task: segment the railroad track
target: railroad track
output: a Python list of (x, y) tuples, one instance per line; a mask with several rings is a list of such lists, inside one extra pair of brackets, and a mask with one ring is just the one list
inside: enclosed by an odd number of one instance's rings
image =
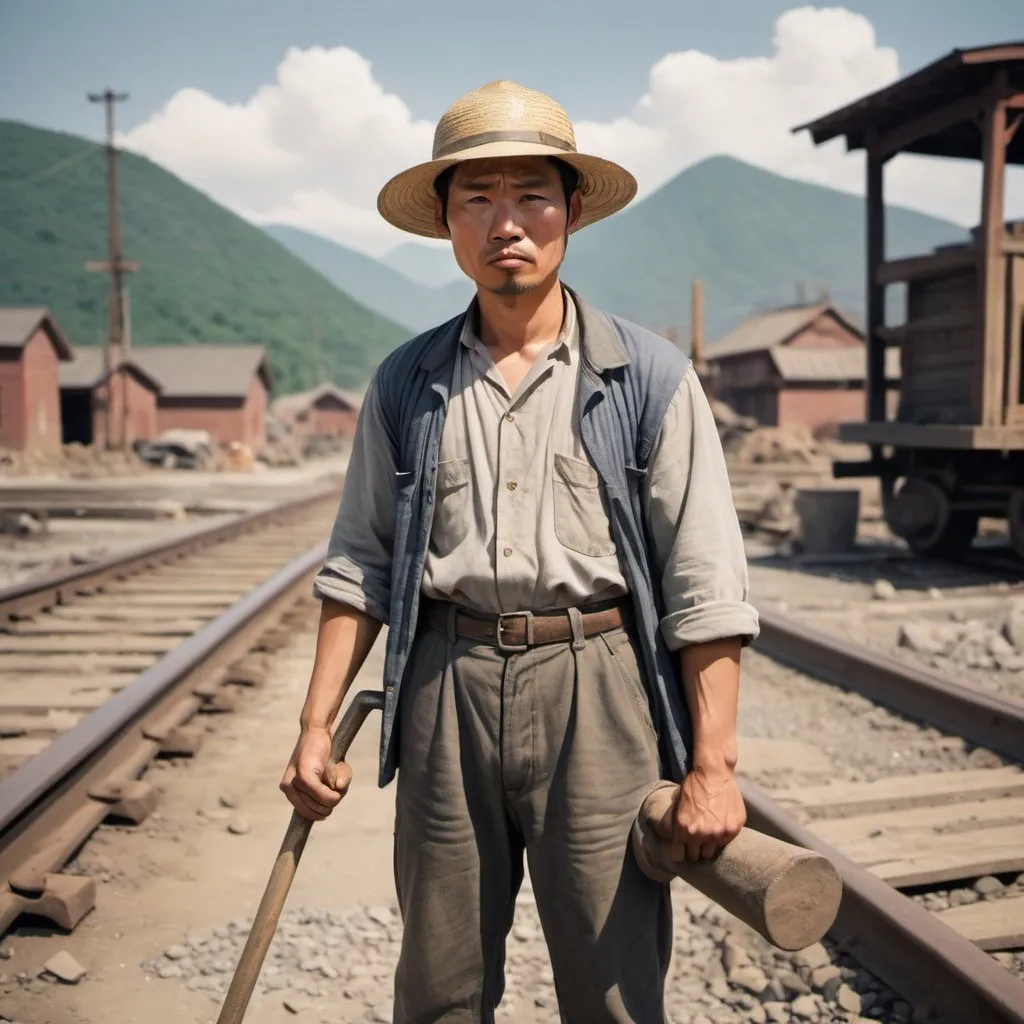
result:
[(154, 757), (195, 754), (205, 733), (201, 714), (229, 710), (242, 688), (260, 684), (267, 654), (288, 641), (286, 611), (307, 593), (310, 577), (324, 556), (323, 544), (338, 499), (333, 491), (320, 492), (214, 524), (65, 573), (0, 591), (0, 935), (25, 912), (71, 930), (96, 902), (94, 880), (60, 873), (98, 824), (109, 818), (141, 823), (155, 806), (155, 790), (143, 775)]
[[(830, 937), (868, 969), (913, 1004), (923, 1020), (946, 1020), (968, 1024), (1024, 1024), (1024, 983), (987, 954), (1024, 947), (1024, 895), (975, 903), (932, 914), (906, 892), (972, 881), (983, 876), (1024, 872), (1024, 771), (1015, 763), (1000, 768), (888, 777), (871, 782), (843, 782), (801, 789), (769, 791), (743, 783), (751, 826), (832, 857), (843, 875), (845, 899)], [(1024, 705), (962, 686), (940, 674), (828, 634), (776, 612), (762, 611), (759, 651), (806, 674), (860, 694), (907, 717), (1018, 761), (1024, 756)]]
[[(26, 912), (71, 930), (96, 901), (92, 879), (60, 872), (98, 823), (111, 816), (133, 822), (143, 821), (155, 802), (144, 768), (158, 755), (195, 753), (202, 732), (196, 716), (229, 708), (242, 688), (260, 683), (266, 654), (288, 638), (287, 610), (308, 588), (335, 505), (334, 494), (251, 515), (59, 577), (0, 592), (0, 772), (0, 933)], [(905, 892), (1001, 872), (1024, 871), (1024, 771), (1014, 766), (771, 792), (743, 782), (752, 826), (830, 855), (844, 874), (845, 898), (831, 939), (923, 1013), (965, 1024), (1024, 1024), (1024, 985), (986, 953), (1024, 944), (1024, 896), (974, 904), (933, 915)], [(878, 703), (1018, 760), (1024, 750), (1024, 707), (958, 686), (938, 674), (842, 641), (778, 614), (764, 611), (759, 650), (820, 679), (856, 690)]]

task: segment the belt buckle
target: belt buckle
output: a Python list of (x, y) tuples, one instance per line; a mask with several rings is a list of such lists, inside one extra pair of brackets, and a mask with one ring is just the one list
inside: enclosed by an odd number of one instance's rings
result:
[[(525, 652), (534, 643), (534, 617), (532, 611), (520, 611), (509, 613), (502, 613), (498, 615), (497, 620), (496, 634), (497, 646), (500, 651), (507, 653), (514, 653)], [(504, 620), (518, 617), (524, 618), (526, 622), (526, 643), (522, 645), (505, 644), (502, 635)]]

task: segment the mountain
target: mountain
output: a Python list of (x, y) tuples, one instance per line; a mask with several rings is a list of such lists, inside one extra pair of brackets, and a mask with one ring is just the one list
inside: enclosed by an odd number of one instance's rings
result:
[(455, 260), (448, 246), (433, 246), (417, 242), (407, 242), (399, 245), (385, 254), (380, 260), (383, 264), (413, 280), (429, 287), (438, 287), (451, 283), (462, 276), (462, 272)]
[[(704, 287), (705, 336), (712, 340), (756, 309), (795, 302), (799, 285), (803, 283), (809, 301), (815, 301), (819, 287), (827, 285), (831, 299), (857, 316), (863, 313), (865, 212), (863, 198), (820, 186), (790, 179), (721, 155), (692, 166), (641, 201), (571, 237), (563, 275), (583, 295), (612, 312), (654, 328), (686, 325), (679, 336), (688, 336), (691, 279), (701, 277)], [(967, 231), (956, 224), (891, 205), (886, 212), (887, 258), (924, 253), (941, 244), (967, 239)]]
[[(690, 281), (699, 276), (704, 284), (705, 337), (712, 340), (758, 309), (796, 302), (800, 288), (811, 302), (826, 285), (832, 300), (855, 316), (863, 316), (865, 203), (857, 196), (779, 176), (729, 157), (714, 157), (692, 166), (645, 199), (570, 238), (563, 278), (594, 304), (659, 331), (675, 325), (682, 339), (689, 336)], [(473, 292), (466, 278), (433, 289), (334, 243), (289, 229), (275, 236), (331, 280), (374, 309), (417, 330), (439, 323), (463, 309)], [(890, 205), (886, 211), (888, 257), (926, 253), (937, 245), (966, 239), (966, 230), (953, 223)], [(408, 248), (407, 260), (428, 247), (412, 242), (389, 253)], [(894, 308), (898, 308), (899, 289), (889, 289)]]
[[(118, 176), (125, 256), (142, 266), (128, 277), (134, 344), (242, 341), (266, 343), (277, 389), (281, 392), (311, 386), (327, 375), (346, 387), (358, 387), (387, 352), (410, 333), (351, 297), (267, 235), (148, 160), (126, 152), (118, 156)], [(0, 120), (0, 304), (49, 306), (74, 346), (101, 343), (106, 333), (108, 278), (103, 274), (86, 272), (85, 261), (107, 258), (107, 217), (104, 148), (81, 138)]]
[[(415, 332), (444, 321), (457, 313), (467, 305), (473, 293), (472, 284), (464, 276), (443, 287), (431, 287), (412, 279), (371, 257), (317, 235), (285, 225), (271, 225), (263, 228), (268, 234), (345, 292), (356, 296), (369, 308), (405, 326)], [(424, 246), (413, 243), (403, 247), (423, 250), (432, 258), (433, 251)], [(450, 250), (446, 253), (442, 250), (441, 255), (446, 257), (458, 271)]]

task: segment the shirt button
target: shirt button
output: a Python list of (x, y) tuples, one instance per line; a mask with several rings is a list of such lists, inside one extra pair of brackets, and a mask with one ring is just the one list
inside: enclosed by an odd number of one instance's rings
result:
[(505, 547), (503, 550), (503, 555), (506, 557), (510, 557), (513, 553), (511, 547)]
[(513, 422), (514, 420), (514, 416), (512, 413), (508, 413), (505, 418), (509, 422)]
[(513, 481), (509, 481), (506, 485), (507, 491), (514, 491), (517, 486), (517, 482)]

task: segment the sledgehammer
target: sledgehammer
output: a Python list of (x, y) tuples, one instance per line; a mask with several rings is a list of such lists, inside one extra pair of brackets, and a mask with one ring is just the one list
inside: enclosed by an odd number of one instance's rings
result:
[[(264, 893), (223, 1003), (217, 1024), (241, 1024), (265, 958), (313, 823), (294, 810)], [(342, 762), (351, 744), (370, 711), (383, 709), (383, 696), (382, 692), (362, 691), (355, 695), (333, 736), (331, 757), (333, 762)]]
[(673, 862), (670, 856), (671, 819), (678, 798), (679, 786), (666, 781), (653, 788), (642, 804), (632, 830), (632, 847), (639, 867), (652, 879), (665, 883), (678, 876), (782, 950), (800, 950), (820, 940), (836, 920), (842, 893), (842, 880), (835, 866), (824, 856), (745, 827), (712, 860)]

